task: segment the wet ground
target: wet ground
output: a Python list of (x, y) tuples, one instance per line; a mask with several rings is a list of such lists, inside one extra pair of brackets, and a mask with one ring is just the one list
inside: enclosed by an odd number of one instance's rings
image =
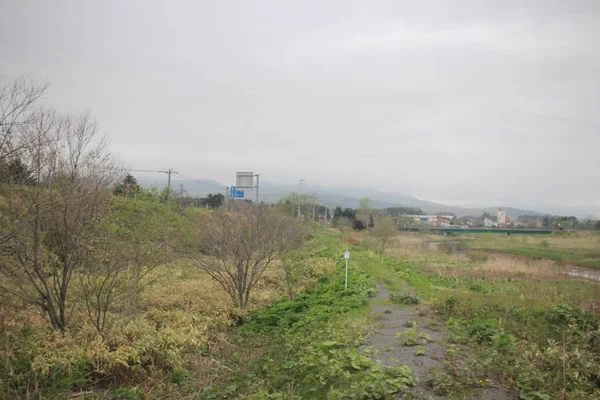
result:
[(590, 270), (577, 267), (569, 266), (564, 267), (564, 274), (575, 277), (584, 278), (586, 279), (600, 281), (600, 270)]

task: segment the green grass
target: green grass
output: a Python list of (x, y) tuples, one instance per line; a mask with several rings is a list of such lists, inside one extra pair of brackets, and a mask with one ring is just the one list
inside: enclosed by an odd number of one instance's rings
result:
[(561, 263), (600, 269), (600, 236), (594, 233), (584, 234), (565, 232), (560, 234), (555, 234), (548, 238), (544, 238), (540, 242), (539, 238), (528, 236), (495, 237), (488, 235), (483, 235), (472, 241), (465, 242), (471, 249), (496, 252), (519, 255), (536, 259), (550, 259)]
[[(564, 391), (573, 399), (600, 398), (600, 317), (585, 308), (600, 304), (600, 287), (596, 282), (568, 281), (546, 281), (538, 279), (523, 279), (518, 274), (486, 279), (484, 270), (479, 278), (473, 274), (473, 263), (465, 262), (463, 254), (445, 254), (425, 251), (421, 254), (413, 254), (410, 260), (386, 260), (376, 265), (367, 264), (368, 270), (375, 276), (385, 280), (387, 287), (396, 289), (408, 282), (421, 297), (429, 300), (429, 305), (446, 323), (446, 331), (450, 342), (467, 349), (472, 356), (457, 361), (451, 358), (445, 361), (445, 367), (431, 374), (430, 384), (436, 394), (450, 396), (467, 387), (475, 388), (486, 384), (488, 376), (501, 377), (502, 383), (518, 391), (523, 398), (559, 398)], [(556, 247), (547, 242), (527, 243), (527, 239), (503, 238), (483, 238), (472, 243), (472, 248), (497, 251), (537, 258), (550, 258), (560, 262), (588, 266), (600, 266), (596, 251), (586, 242), (578, 249), (577, 237), (569, 237), (571, 247)]]
[[(352, 248), (348, 290), (343, 289), (344, 264), (341, 255), (345, 247), (328, 234), (320, 234), (321, 250), (317, 255), (331, 257), (338, 261), (339, 272), (334, 279), (321, 281), (314, 291), (300, 295), (293, 301), (282, 301), (251, 315), (246, 325), (236, 331), (241, 341), (260, 349), (260, 354), (242, 373), (230, 375), (201, 394), (207, 398), (249, 397), (254, 398), (391, 398), (398, 393), (404, 393), (413, 382), (409, 372), (401, 367), (383, 372), (370, 360), (368, 352), (362, 355), (357, 349), (365, 337), (361, 324), (375, 323), (369, 317), (369, 300), (375, 289), (375, 280), (384, 285), (388, 291), (412, 298), (413, 291), (427, 302), (426, 307), (440, 315), (427, 322), (427, 326), (446, 331), (452, 349), (443, 367), (430, 375), (429, 382), (436, 395), (449, 396), (490, 385), (493, 380), (518, 391), (523, 398), (557, 398), (565, 391), (572, 399), (600, 397), (600, 321), (597, 316), (578, 306), (598, 297), (598, 285), (590, 282), (522, 280), (509, 277), (492, 279), (459, 276), (461, 268), (473, 268), (462, 261), (461, 255), (424, 252), (410, 260), (383, 259), (361, 245)], [(398, 334), (399, 344), (421, 346), (428, 338), (419, 335), (415, 327)], [(505, 249), (526, 249), (532, 254), (538, 250), (552, 251), (553, 247), (542, 244), (521, 244), (511, 241), (502, 242)], [(423, 271), (433, 271), (431, 265), (444, 266), (449, 275), (424, 275)], [(581, 253), (559, 250), (571, 260)], [(460, 355), (470, 353), (467, 359)]]
[[(318, 255), (336, 257), (340, 272), (330, 280), (322, 279), (314, 291), (300, 294), (293, 300), (278, 301), (269, 308), (252, 313), (243, 327), (236, 329), (232, 336), (240, 343), (252, 343), (252, 349), (260, 348), (260, 355), (238, 373), (232, 374), (203, 391), (201, 398), (214, 399), (238, 398), (275, 399), (291, 398), (374, 399), (391, 399), (402, 393), (415, 383), (410, 370), (405, 365), (383, 369), (377, 364), (372, 362), (368, 350), (361, 354), (359, 347), (363, 341), (366, 327), (371, 323), (369, 301), (376, 289), (373, 279), (362, 267), (353, 264), (349, 271), (349, 288), (344, 290), (344, 262), (341, 258), (343, 247), (325, 234), (321, 238), (324, 245)], [(227, 358), (220, 360), (224, 365), (234, 359), (230, 353)], [(361, 250), (352, 252), (357, 258), (361, 258)]]
[(600, 249), (587, 249), (567, 248), (545, 247), (540, 245), (536, 246), (529, 245), (525, 246), (496, 247), (490, 246), (475, 246), (473, 249), (498, 252), (523, 256), (535, 259), (549, 259), (557, 261), (561, 263), (577, 265), (583, 267), (600, 268)]

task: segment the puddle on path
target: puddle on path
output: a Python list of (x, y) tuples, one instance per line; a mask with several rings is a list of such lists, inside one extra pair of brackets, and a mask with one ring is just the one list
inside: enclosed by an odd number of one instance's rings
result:
[(429, 242), (428, 244), (428, 248), (432, 250), (438, 250), (440, 247), (440, 245), (445, 246), (450, 246), (452, 247), (457, 246), (462, 242), (460, 241), (443, 241), (439, 242)]
[(570, 276), (588, 279), (593, 280), (600, 281), (600, 270), (588, 270), (580, 268), (570, 266), (565, 269), (563, 273)]

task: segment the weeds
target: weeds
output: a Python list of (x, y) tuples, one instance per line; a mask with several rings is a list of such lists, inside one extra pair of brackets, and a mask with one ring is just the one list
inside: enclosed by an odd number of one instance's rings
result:
[(481, 252), (471, 251), (467, 252), (467, 257), (470, 262), (476, 264), (482, 264), (488, 261), (490, 257), (486, 254)]
[[(524, 399), (570, 398), (575, 399), (600, 398), (600, 325), (597, 304), (600, 304), (600, 291), (597, 283), (565, 279), (557, 262), (500, 254), (491, 259), (479, 258), (480, 250), (459, 255), (455, 252), (405, 252), (398, 268), (390, 261), (389, 268), (396, 278), (409, 282), (420, 296), (432, 299), (427, 302), (432, 314), (441, 316), (445, 321), (446, 332), (452, 344), (447, 350), (447, 359), (443, 367), (433, 371), (427, 382), (436, 394), (451, 397), (464, 392), (465, 388), (475, 391), (490, 384), (491, 376), (497, 377), (504, 385), (519, 392)], [(598, 249), (597, 236), (582, 234), (578, 237), (570, 236), (545, 238), (547, 246), (536, 237), (524, 241), (519, 238), (489, 237), (476, 238), (471, 244), (472, 249), (485, 249), (593, 266), (600, 260), (595, 253)], [(419, 346), (416, 328), (398, 334), (400, 342)], [(406, 242), (417, 247), (415, 236)], [(388, 254), (399, 254), (398, 250), (390, 248)], [(461, 355), (466, 351), (472, 355), (466, 359)]]
[(404, 346), (416, 346), (421, 344), (425, 344), (431, 341), (431, 337), (426, 333), (417, 331), (417, 326), (416, 322), (413, 322), (411, 329), (406, 331), (397, 333), (396, 338), (400, 340), (401, 344)]
[(351, 399), (392, 398), (398, 393), (404, 393), (415, 383), (410, 370), (405, 366), (383, 369), (369, 357), (370, 350), (362, 354), (357, 350), (362, 340), (362, 331), (357, 321), (364, 317), (366, 323), (369, 318), (360, 316), (369, 309), (365, 306), (376, 289), (370, 276), (354, 268), (349, 272), (349, 281), (353, 283), (345, 290), (342, 272), (329, 282), (322, 281), (314, 291), (298, 295), (293, 301), (287, 300), (278, 302), (268, 309), (260, 310), (250, 314), (245, 325), (239, 331), (245, 337), (260, 337), (264, 345), (261, 355), (254, 360), (250, 369), (241, 374), (234, 374), (224, 381), (205, 389), (204, 394), (208, 399), (237, 398), (252, 392), (256, 398), (347, 398)]
[(409, 294), (403, 293), (399, 293), (395, 294), (391, 294), (390, 296), (390, 300), (393, 304), (404, 305), (417, 305), (421, 302), (419, 298), (415, 296)]

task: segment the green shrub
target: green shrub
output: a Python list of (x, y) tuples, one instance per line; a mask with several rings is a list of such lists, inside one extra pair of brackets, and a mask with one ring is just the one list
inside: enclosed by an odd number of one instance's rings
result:
[(396, 334), (396, 338), (400, 340), (402, 345), (407, 346), (416, 346), (421, 344), (425, 344), (431, 340), (431, 336), (427, 334), (422, 332), (417, 332), (417, 326), (416, 322), (413, 322), (411, 329), (406, 331), (400, 332)]
[(454, 296), (449, 296), (449, 297), (440, 302), (435, 305), (440, 314), (447, 316), (452, 316), (457, 310), (460, 306), (462, 302), (458, 297)]
[(112, 394), (112, 398), (116, 400), (144, 400), (146, 397), (144, 392), (142, 389), (135, 387), (136, 388), (121, 387), (114, 390)]
[(600, 320), (597, 315), (589, 311), (587, 311), (563, 301), (561, 301), (553, 308), (549, 317), (551, 322), (575, 326), (582, 331), (598, 330), (600, 327)]
[(420, 299), (417, 297), (409, 294), (403, 293), (399, 293), (395, 294), (391, 294), (390, 297), (390, 301), (395, 304), (404, 305), (416, 305), (421, 303)]
[(176, 384), (179, 385), (183, 384), (189, 377), (189, 372), (186, 370), (182, 368), (174, 368), (173, 370), (168, 373), (168, 377), (171, 382)]
[(492, 339), (498, 334), (498, 330), (497, 325), (494, 321), (484, 320), (486, 321), (475, 320), (467, 327), (467, 331), (470, 337), (479, 343), (492, 342)]

